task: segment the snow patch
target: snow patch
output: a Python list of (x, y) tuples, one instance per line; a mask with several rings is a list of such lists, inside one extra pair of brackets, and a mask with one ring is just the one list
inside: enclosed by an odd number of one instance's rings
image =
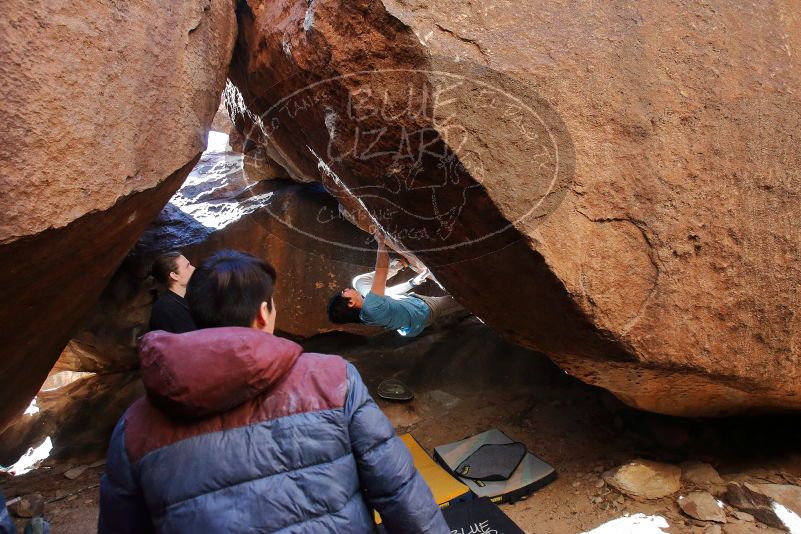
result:
[(311, 0), (307, 9), (304, 19), (303, 23), (303, 27), (305, 32), (309, 32), (313, 28), (315, 7), (315, 1)]
[(776, 502), (773, 502), (772, 507), (775, 513), (788, 529), (791, 534), (801, 534), (801, 517), (794, 512), (788, 509), (782, 505)]
[(25, 410), (24, 415), (33, 415), (38, 414), (40, 410), (38, 406), (37, 405), (36, 398), (34, 398), (31, 402), (27, 409)]
[(622, 517), (606, 523), (594, 529), (582, 534), (667, 534), (663, 529), (669, 527), (666, 519), (660, 516), (647, 516), (641, 513), (630, 516), (626, 515)]

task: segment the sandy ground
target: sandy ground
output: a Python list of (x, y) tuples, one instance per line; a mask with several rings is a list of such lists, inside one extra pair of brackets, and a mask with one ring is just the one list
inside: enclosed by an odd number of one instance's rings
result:
[[(658, 514), (669, 521), (668, 533), (703, 533), (709, 525), (684, 516), (676, 504), (677, 495), (650, 502), (634, 501), (602, 483), (601, 472), (638, 457), (677, 463), (693, 459), (711, 462), (726, 479), (797, 484), (801, 475), (801, 459), (798, 436), (801, 420), (796, 415), (712, 420), (685, 420), (642, 413), (624, 407), (606, 393), (568, 377), (540, 355), (488, 341), (479, 324), (458, 336), (434, 334), (412, 346), (400, 340), (378, 350), (376, 343), (348, 337), (324, 341), (327, 350), (343, 354), (358, 367), (372, 391), (382, 379), (395, 376), (405, 381), (416, 391), (416, 400), (401, 404), (378, 402), (400, 432), (411, 432), (426, 450), (495, 427), (527, 445), (529, 450), (556, 468), (559, 479), (522, 501), (501, 507), (525, 532), (540, 534), (574, 534), (590, 530), (625, 513)], [(68, 480), (62, 475), (71, 464), (52, 462), (24, 476), (0, 480), (6, 498), (38, 491), (50, 502), (45, 510), (55, 533), (94, 533), (98, 511), (98, 483), (104, 467), (91, 468), (76, 480)], [(752, 524), (753, 532), (771, 532)], [(319, 350), (314, 341), (309, 348)]]

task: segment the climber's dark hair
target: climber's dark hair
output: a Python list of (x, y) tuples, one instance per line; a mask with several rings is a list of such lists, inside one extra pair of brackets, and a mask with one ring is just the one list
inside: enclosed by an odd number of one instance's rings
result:
[(355, 307), (350, 307), (348, 306), (350, 299), (342, 296), (341, 293), (337, 293), (330, 299), (327, 310), (329, 319), (332, 323), (339, 324), (357, 323), (361, 322), (359, 317), (360, 313), (360, 309)]
[(256, 318), (262, 302), (266, 302), (268, 307), (272, 312), (272, 297), (276, 274), (275, 269), (265, 261), (245, 252), (223, 249), (206, 260), (193, 274), (187, 287), (186, 297), (192, 317), (199, 328), (234, 326), (250, 327)]
[(177, 272), (177, 259), (183, 255), (180, 251), (169, 251), (171, 252), (163, 253), (154, 259), (151, 269), (151, 273), (155, 281), (160, 284), (169, 285), (170, 280), (169, 275), (173, 272)]

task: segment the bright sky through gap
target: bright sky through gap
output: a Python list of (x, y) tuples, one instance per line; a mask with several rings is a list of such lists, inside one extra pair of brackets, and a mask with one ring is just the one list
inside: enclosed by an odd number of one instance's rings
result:
[(207, 147), (206, 152), (225, 152), (228, 142), (229, 136), (224, 133), (213, 131), (209, 131)]
[(30, 448), (16, 463), (5, 470), (16, 476), (22, 475), (29, 472), (35, 468), (39, 463), (48, 458), (53, 447), (51, 439), (49, 435), (39, 446)]

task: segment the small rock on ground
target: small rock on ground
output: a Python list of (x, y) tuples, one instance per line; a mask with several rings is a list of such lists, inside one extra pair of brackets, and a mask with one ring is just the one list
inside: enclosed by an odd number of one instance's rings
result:
[(700, 486), (708, 485), (725, 484), (724, 480), (720, 476), (713, 466), (705, 462), (693, 461), (690, 461), (681, 463), (682, 473), (682, 481), (693, 483)]
[[(722, 530), (723, 534), (786, 534), (786, 530), (782, 530), (770, 527), (760, 528), (754, 523), (730, 523), (723, 526)], [(759, 525), (763, 527), (765, 525)]]
[(70, 469), (63, 474), (67, 479), (74, 480), (81, 476), (89, 467), (89, 465), (82, 465)]
[(801, 515), (801, 487), (787, 484), (746, 484), (747, 487), (753, 491), (756, 491), (768, 497), (798, 515)]
[(10, 506), (11, 513), (17, 517), (24, 518), (31, 518), (43, 514), (45, 503), (43, 496), (38, 493), (23, 495), (20, 499)]
[(685, 496), (679, 496), (678, 503), (681, 509), (690, 517), (704, 521), (713, 521), (721, 523), (726, 523), (726, 516), (723, 509), (712, 495), (706, 492), (692, 492)]
[(736, 519), (743, 521), (749, 522), (753, 522), (754, 521), (754, 517), (750, 514), (738, 510), (734, 510), (733, 509), (732, 514)]
[(778, 528), (783, 528), (784, 524), (775, 513), (772, 507), (772, 500), (748, 484), (744, 485), (737, 483), (729, 483), (727, 486), (726, 499), (729, 505), (738, 509), (751, 515), (757, 520), (767, 525)]
[(638, 459), (603, 474), (603, 478), (606, 483), (625, 494), (635, 498), (652, 499), (662, 498), (677, 492), (680, 488), (681, 469), (673, 465)]
[(455, 407), (461, 402), (460, 398), (441, 390), (432, 390), (427, 393), (427, 396), (433, 404), (435, 404), (441, 409), (450, 409)]

